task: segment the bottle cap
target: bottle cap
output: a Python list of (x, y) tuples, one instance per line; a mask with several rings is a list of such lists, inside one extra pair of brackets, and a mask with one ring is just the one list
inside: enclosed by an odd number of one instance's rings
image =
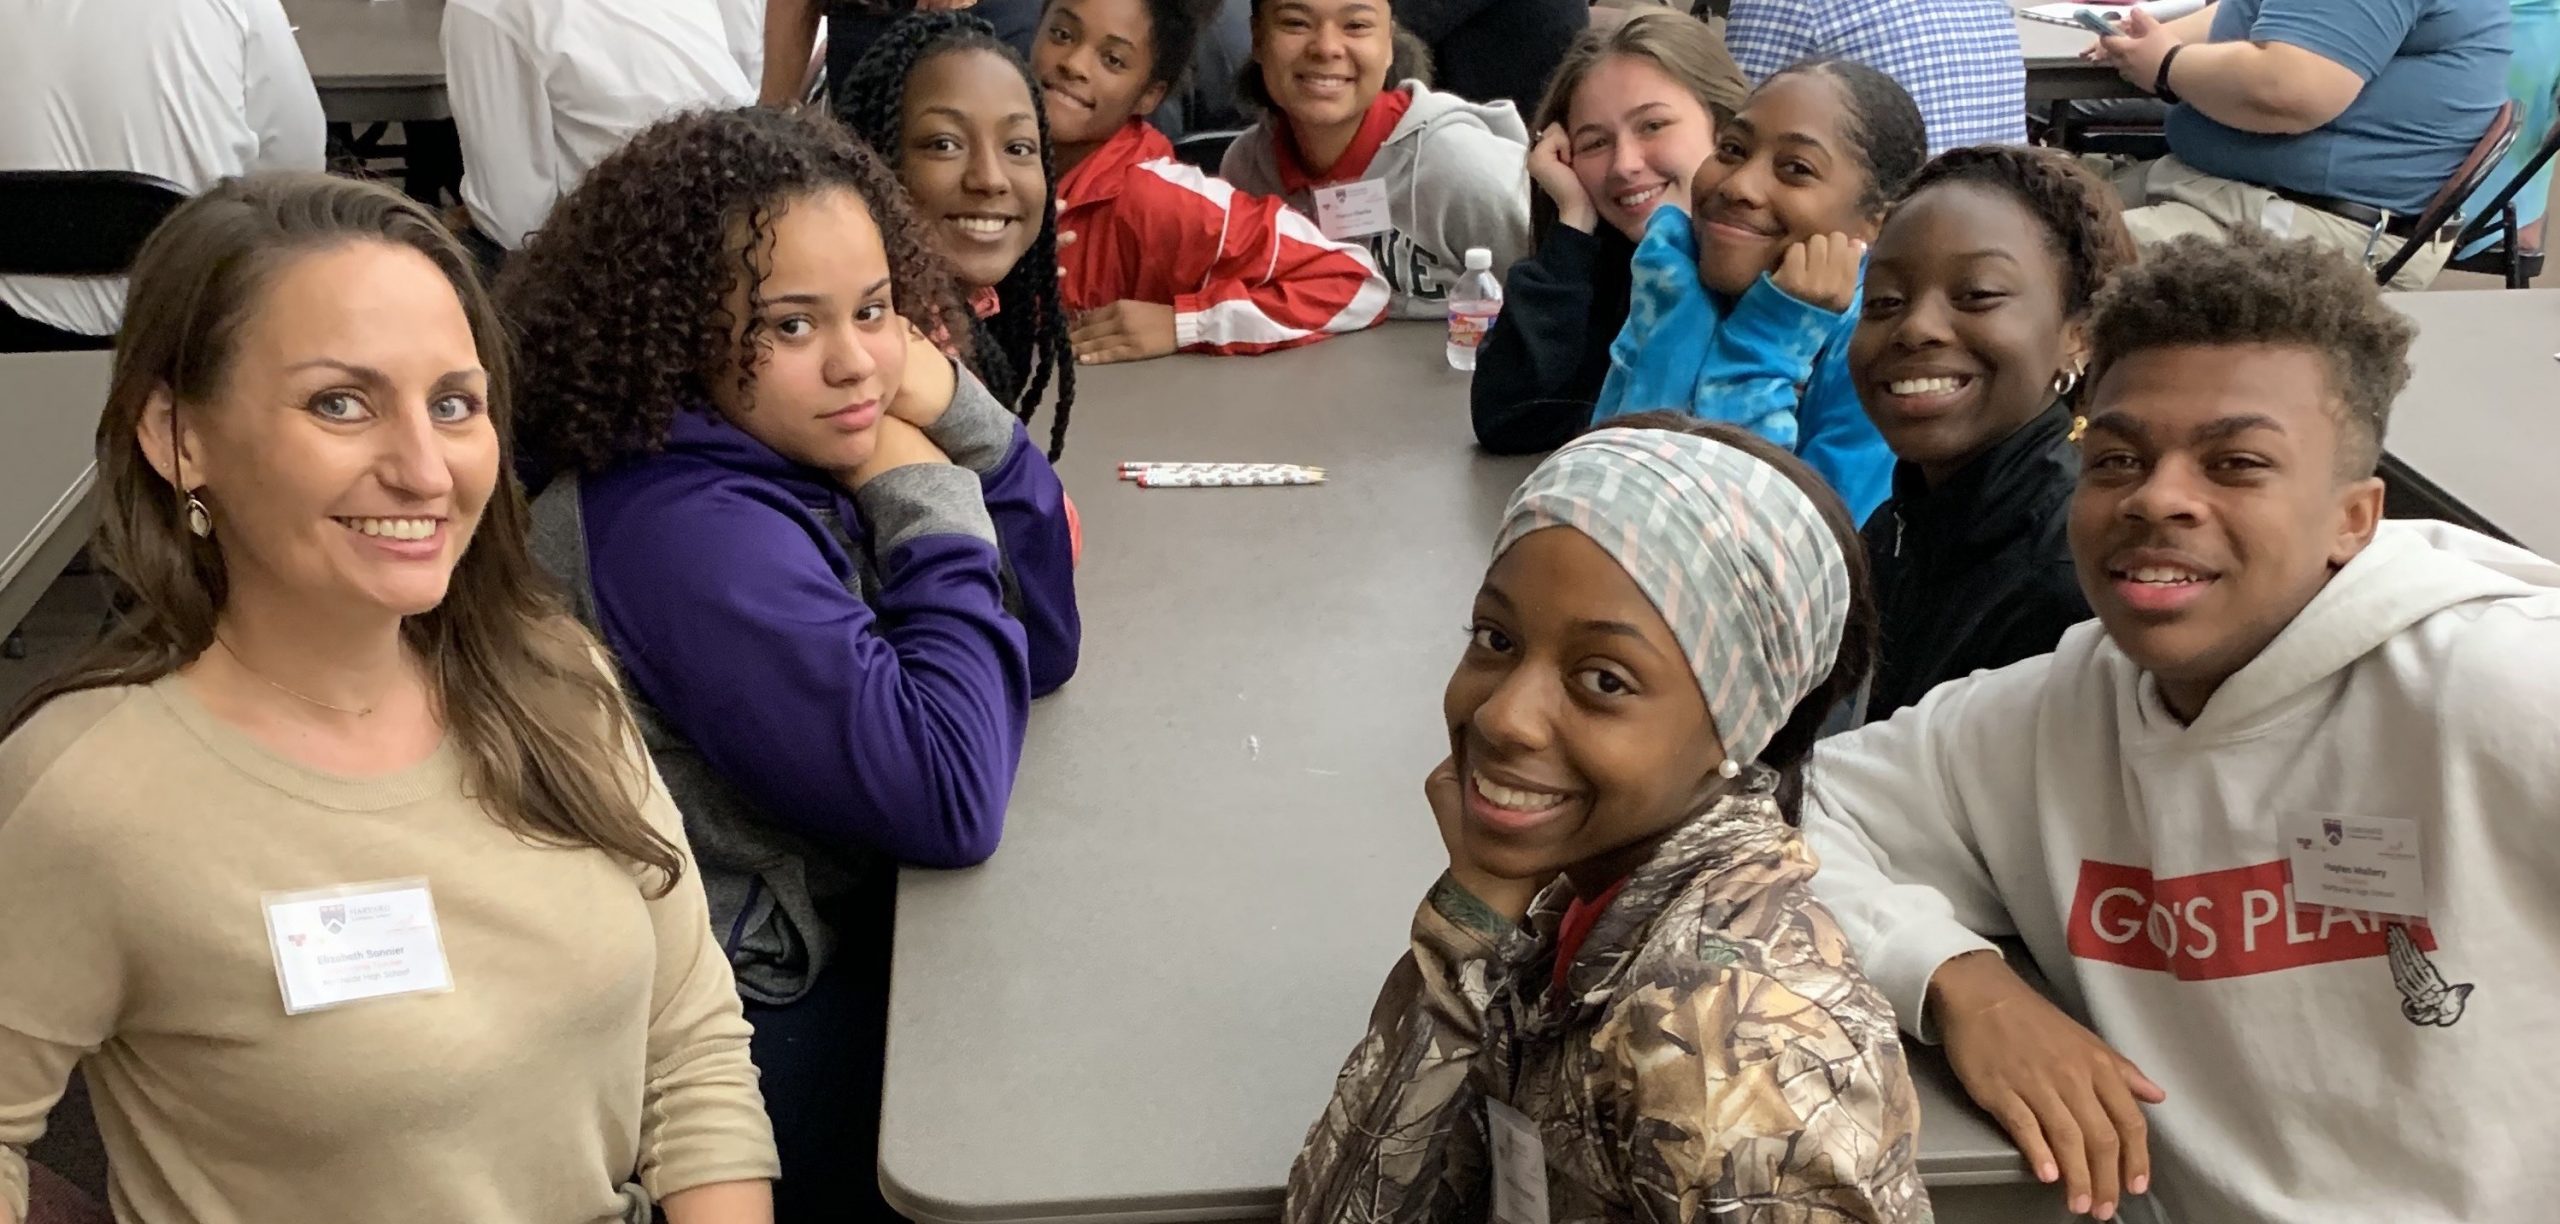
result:
[(1480, 247), (1467, 248), (1464, 257), (1466, 271), (1489, 271), (1491, 264), (1491, 253), (1488, 248)]

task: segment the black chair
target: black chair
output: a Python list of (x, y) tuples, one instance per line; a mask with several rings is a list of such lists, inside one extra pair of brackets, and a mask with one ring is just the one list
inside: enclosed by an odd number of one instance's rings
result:
[[(2507, 289), (2525, 289), (2541, 274), (2546, 259), (2541, 234), (2526, 234), (2519, 223), (2515, 199), (2530, 181), (2560, 153), (2560, 123), (2554, 123), (2530, 158), (2485, 204), (2456, 240), (2457, 251), (2494, 234), (2496, 243), (2468, 257), (2457, 257), (2446, 264), (2450, 270), (2501, 276)], [(2560, 103), (2560, 90), (2555, 90), (2555, 101)]]
[(1244, 129), (1195, 132), (1185, 136), (1175, 143), (1175, 154), (1178, 160), (1212, 175), (1217, 173), (1227, 150), (1244, 131)]
[(2487, 180), (2516, 138), (2520, 109), (2512, 100), (2503, 104), (2476, 145), (2418, 217), (2409, 237), (2392, 255), (2373, 269), (2378, 282), (2386, 286), (2427, 241), (2429, 236), (2462, 224), (2461, 207)]
[[(152, 176), (126, 171), (0, 171), (0, 275), (82, 278), (117, 276), (126, 273), (145, 239), (187, 195), (178, 186)], [(72, 337), (12, 315), (22, 326), (0, 331), (0, 351), (46, 351), (112, 347), (112, 337)]]
[(188, 195), (181, 187), (154, 176), (119, 170), (0, 170), (0, 273), (58, 277), (114, 277), (127, 272), (144, 241)]

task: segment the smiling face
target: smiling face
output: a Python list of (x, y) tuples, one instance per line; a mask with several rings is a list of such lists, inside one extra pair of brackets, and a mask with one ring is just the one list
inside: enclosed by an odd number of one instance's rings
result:
[(949, 259), (965, 283), (978, 288), (999, 284), (1030, 247), (1038, 234), (1048, 189), (1042, 166), (1039, 128), (1030, 89), (1015, 66), (997, 52), (969, 48), (937, 55), (916, 64), (905, 89), (897, 170), (936, 249)]
[(1743, 110), (1717, 134), (1715, 153), (1700, 169), (1692, 190), (1703, 282), (1718, 294), (1738, 298), (1761, 274), (1776, 270), (1788, 247), (1813, 236), (1834, 232), (1871, 240), (1876, 222), (1863, 205), (1870, 178), (1850, 137), (1850, 110), (1838, 86), (1829, 77), (1791, 72), (1771, 79), (1753, 94)]
[(1598, 62), (1575, 91), (1566, 117), (1571, 159), (1575, 174), (1602, 220), (1633, 240), (1641, 240), (1647, 220), (1684, 178), (1704, 163), (1714, 150), (1716, 131), (1712, 115), (1700, 100), (1649, 58), (1615, 54)]
[(1377, 0), (1272, 0), (1262, 11), (1253, 28), (1253, 56), (1272, 101), (1302, 130), (1319, 132), (1358, 124), (1384, 88), (1393, 56), (1393, 34), (1387, 6)]
[(2307, 347), (2242, 345), (2173, 347), (2135, 351), (2108, 368), (2091, 391), (2081, 477), (2070, 509), (2070, 541), (2082, 588), (2114, 643), (2157, 680), (2173, 711), (2191, 721), (2222, 682), (2256, 657), (2371, 538), (2381, 511), (2381, 482), (2376, 478), (2342, 479), (2342, 414), (2326, 359)]
[(449, 280), (426, 256), (407, 246), (357, 239), (294, 257), (279, 267), (242, 328), (217, 402), (174, 404), (178, 453), (167, 446), (170, 402), (163, 391), (145, 416), (141, 440), (156, 469), (175, 485), (196, 490), (213, 512), (217, 544), (235, 596), (317, 610), (372, 610), (406, 618), (440, 605), (497, 483), (501, 448), (485, 402), (487, 383), (466, 314)]
[(1535, 878), (1573, 867), (1578, 889), (1601, 888), (1638, 866), (1662, 837), (1702, 808), (1721, 783), (1722, 747), (1694, 675), (1673, 632), (1634, 581), (1602, 547), (1575, 529), (1557, 527), (1523, 536), (1491, 566), (1475, 604), (1470, 642), (1445, 691), (1444, 706), (1464, 802), (1464, 835), (1478, 864), (1506, 878)]
[(2066, 318), (2063, 280), (2068, 271), (2042, 221), (2010, 192), (1965, 182), (1949, 182), (1924, 190), (1897, 208), (1874, 242), (1868, 267), (1863, 311), (1849, 349), (1850, 370), (1867, 413), (1898, 457), (1919, 466), (1925, 479), (1934, 485), (2036, 417), (2052, 403), (2056, 374), (2078, 366), (2085, 347), (2079, 324)]
[(1145, 0), (1052, 0), (1035, 35), (1032, 62), (1035, 76), (1040, 80), (1052, 137), (1062, 149), (1088, 149), (1108, 139), (1131, 118), (1151, 114), (1168, 92), (1165, 84), (1154, 79), (1153, 23)]
[[(789, 201), (771, 222), (765, 248), (754, 257), (762, 276), (758, 359), (751, 388), (740, 391), (734, 359), (720, 362), (708, 377), (723, 418), (787, 459), (830, 474), (843, 475), (871, 456), (881, 415), (900, 384), (906, 357), (906, 323), (895, 313), (889, 263), (878, 228), (858, 194), (838, 189)], [(731, 288), (727, 308), (732, 318), (748, 318), (748, 287), (742, 282)]]

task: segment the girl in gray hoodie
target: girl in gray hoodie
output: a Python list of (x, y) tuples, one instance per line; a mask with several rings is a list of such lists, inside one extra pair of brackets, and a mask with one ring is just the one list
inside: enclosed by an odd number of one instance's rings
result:
[(1229, 147), (1220, 174), (1241, 191), (1276, 195), (1316, 219), (1328, 238), (1365, 244), (1393, 291), (1389, 312), (1395, 318), (1440, 319), (1469, 247), (1487, 248), (1498, 278), (1529, 249), (1526, 127), (1511, 102), (1475, 103), (1427, 86), (1427, 56), (1398, 46), (1399, 34), (1377, 0), (1253, 0), (1253, 58), (1242, 83), (1243, 94), (1264, 110), (1264, 120)]

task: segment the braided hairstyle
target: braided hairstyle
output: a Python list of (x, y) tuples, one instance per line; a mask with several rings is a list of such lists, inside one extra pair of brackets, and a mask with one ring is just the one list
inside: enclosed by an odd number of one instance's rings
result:
[(1867, 183), (1860, 202), (1864, 214), (1879, 218), (1921, 168), (1927, 154), (1925, 121), (1909, 93), (1895, 79), (1868, 65), (1844, 58), (1824, 57), (1798, 62), (1769, 77), (1760, 88), (1781, 77), (1801, 75), (1827, 80), (1838, 91), (1849, 114), (1844, 133), (1867, 172)]
[(899, 20), (867, 49), (834, 92), (831, 105), (837, 118), (897, 170), (905, 160), (904, 111), (907, 84), (918, 67), (941, 55), (977, 51), (997, 55), (1018, 71), (1029, 93), (1037, 123), (1044, 188), (1040, 229), (1031, 246), (996, 287), (1001, 308), (994, 317), (979, 324), (993, 344), (979, 350), (977, 368), (983, 382), (1028, 424), (1054, 377), (1058, 390), (1048, 453), (1054, 462), (1061, 454), (1075, 393), (1076, 365), (1069, 350), (1068, 321), (1060, 291), (1053, 151), (1041, 88), (1028, 66), (983, 20), (964, 11), (920, 10)]
[[(710, 411), (714, 379), (730, 377), (742, 391), (752, 387), (765, 345), (760, 271), (755, 260), (778, 213), (795, 200), (829, 190), (851, 190), (863, 200), (883, 238), (898, 314), (969, 359), (971, 318), (942, 259), (924, 245), (902, 186), (871, 151), (828, 117), (766, 108), (683, 113), (645, 128), (589, 172), (503, 270), (497, 297), (514, 330), (523, 439), (540, 464), (590, 473), (662, 448), (678, 411)], [(742, 279), (747, 285), (746, 317), (732, 317), (727, 295)]]
[(1969, 184), (2005, 192), (2041, 221), (2050, 249), (2063, 261), (2063, 300), (2066, 319), (2086, 319), (2099, 290), (2118, 271), (2135, 263), (2138, 250), (2123, 220), (2119, 193), (2069, 156), (2054, 150), (2021, 146), (1986, 145), (1949, 150), (1922, 167), (1906, 189), (1897, 208), (1934, 186), (1952, 183)]

